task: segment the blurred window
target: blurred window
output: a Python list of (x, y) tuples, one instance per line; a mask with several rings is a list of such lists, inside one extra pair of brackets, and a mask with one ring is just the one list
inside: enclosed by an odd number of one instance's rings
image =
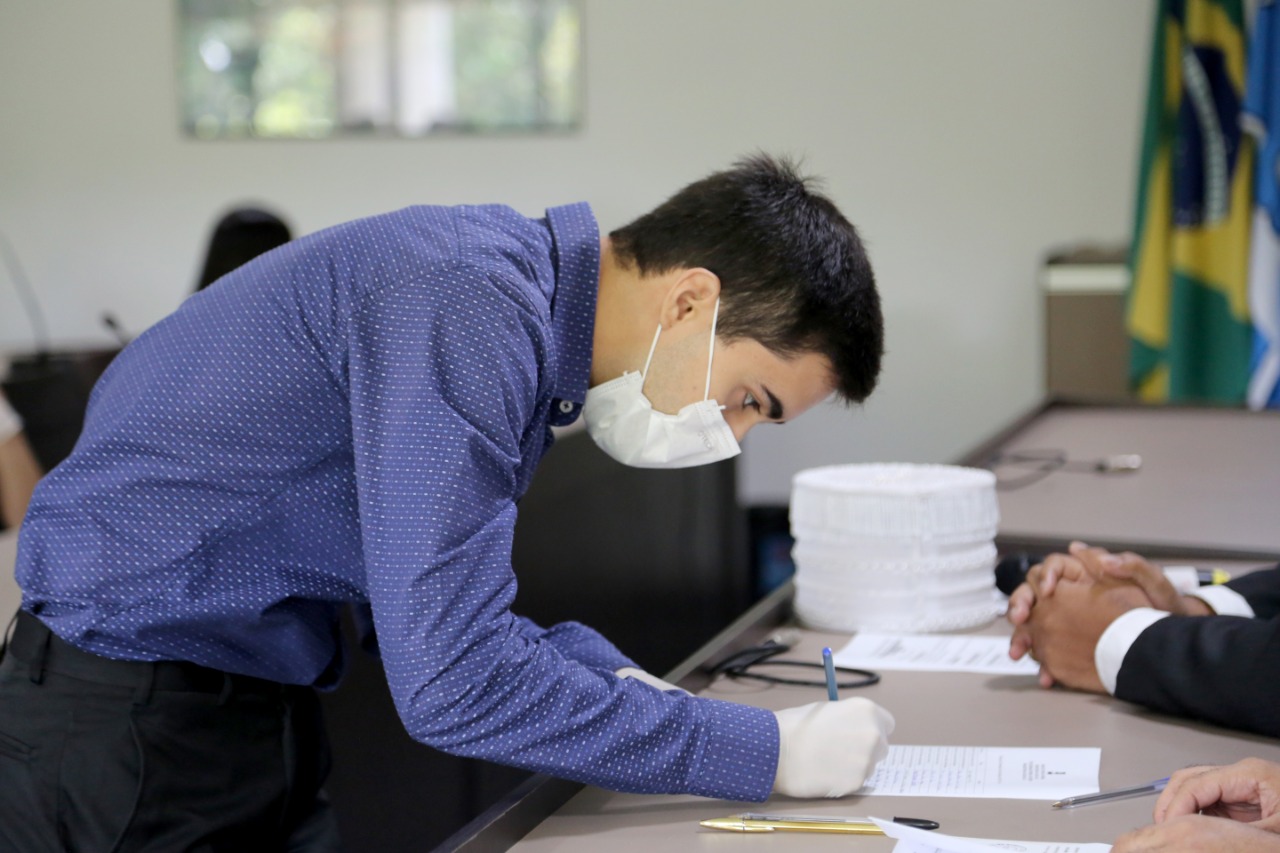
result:
[(561, 131), (578, 127), (581, 120), (581, 0), (179, 0), (179, 78), (183, 126), (197, 138), (320, 138), (338, 136), (416, 136), (445, 132)]

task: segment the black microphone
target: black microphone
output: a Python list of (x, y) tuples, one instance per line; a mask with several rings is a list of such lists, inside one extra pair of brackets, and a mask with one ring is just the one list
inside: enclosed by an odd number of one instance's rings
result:
[(998, 590), (1006, 595), (1011, 595), (1025, 580), (1030, 568), (1040, 563), (1045, 559), (1044, 555), (1021, 552), (1006, 556), (997, 562), (994, 570), (996, 586)]
[(128, 345), (132, 338), (126, 333), (121, 325), (111, 312), (103, 312), (100, 317), (102, 323), (113, 335), (119, 343), (122, 348)]
[(14, 248), (5, 234), (0, 231), (0, 257), (3, 261), (13, 285), (23, 305), (32, 329), (37, 359), (42, 362), (47, 361), (51, 348), (50, 336), (41, 307)]

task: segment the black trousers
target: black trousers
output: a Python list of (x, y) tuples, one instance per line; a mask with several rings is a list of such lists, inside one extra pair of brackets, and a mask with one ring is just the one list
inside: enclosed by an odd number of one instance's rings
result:
[(112, 660), (83, 652), (56, 638), (37, 618), (22, 613), (0, 668), (0, 851), (30, 853), (49, 851), (210, 851), (339, 851), (336, 823), (321, 788), (329, 768), (329, 753), (317, 698), (311, 688), (282, 685), (177, 662), (141, 663)]

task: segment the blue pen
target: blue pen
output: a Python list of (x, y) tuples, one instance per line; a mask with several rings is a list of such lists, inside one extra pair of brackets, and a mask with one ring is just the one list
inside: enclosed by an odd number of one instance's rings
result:
[(830, 647), (824, 647), (822, 652), (827, 686), (828, 696), (830, 701), (838, 701), (838, 696), (835, 669)]

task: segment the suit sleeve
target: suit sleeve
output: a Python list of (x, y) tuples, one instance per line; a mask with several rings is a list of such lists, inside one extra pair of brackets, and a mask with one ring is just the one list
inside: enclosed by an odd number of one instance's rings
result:
[(1117, 679), (1115, 696), (1165, 713), (1195, 718), (1223, 726), (1280, 738), (1280, 643), (1280, 616), (1250, 619), (1232, 616), (1183, 617), (1170, 615), (1149, 626), (1137, 638), (1126, 654)]
[(1255, 571), (1233, 580), (1226, 585), (1244, 597), (1253, 609), (1257, 618), (1268, 619), (1280, 616), (1280, 566), (1271, 568)]

